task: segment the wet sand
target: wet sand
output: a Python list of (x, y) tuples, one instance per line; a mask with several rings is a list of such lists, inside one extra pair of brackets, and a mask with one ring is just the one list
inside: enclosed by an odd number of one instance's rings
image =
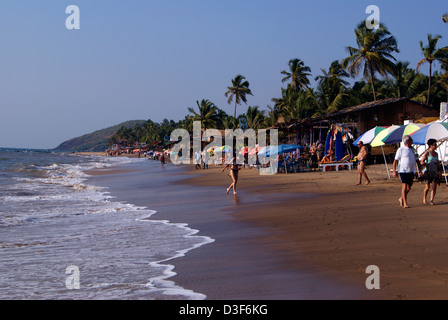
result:
[[(177, 274), (172, 280), (184, 287), (207, 295), (207, 299), (233, 299), (237, 300), (262, 299), (274, 300), (323, 299), (446, 299), (448, 295), (448, 226), (446, 185), (442, 184), (436, 198), (436, 206), (422, 205), (423, 184), (416, 182), (409, 196), (409, 209), (400, 208), (398, 202), (400, 183), (397, 179), (388, 179), (384, 165), (368, 166), (367, 171), (372, 182), (369, 186), (355, 186), (357, 171), (323, 172), (310, 172), (269, 176), (261, 176), (253, 169), (240, 170), (237, 196), (224, 194), (231, 179), (217, 167), (212, 166), (209, 170), (196, 170), (191, 166), (183, 167), (165, 166), (166, 184), (154, 186), (141, 168), (133, 171), (129, 168), (102, 176), (96, 175), (92, 179), (111, 187), (112, 194), (123, 200), (159, 211), (153, 218), (189, 224), (192, 228), (200, 230), (199, 234), (211, 237), (217, 241), (194, 250), (173, 262)], [(367, 290), (365, 283), (367, 278), (366, 267), (376, 264), (380, 271), (380, 290)]]

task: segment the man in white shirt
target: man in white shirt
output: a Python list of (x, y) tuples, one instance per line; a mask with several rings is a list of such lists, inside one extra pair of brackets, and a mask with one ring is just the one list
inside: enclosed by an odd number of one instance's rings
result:
[[(397, 151), (393, 165), (393, 172), (395, 179), (399, 175), (402, 183), (402, 187), (401, 196), (399, 199), (400, 206), (404, 208), (409, 208), (407, 201), (407, 196), (410, 191), (413, 184), (415, 173), (415, 165), (417, 164), (419, 175), (422, 175), (421, 170), (421, 166), (419, 161), (412, 148), (413, 140), (409, 135), (405, 135), (403, 139), (404, 146), (400, 147)], [(399, 163), (398, 168), (398, 174), (396, 169), (397, 167), (397, 163)]]

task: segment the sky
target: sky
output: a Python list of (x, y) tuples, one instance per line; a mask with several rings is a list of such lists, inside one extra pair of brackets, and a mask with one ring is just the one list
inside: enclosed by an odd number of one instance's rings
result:
[[(332, 61), (347, 57), (346, 46), (355, 46), (354, 27), (371, 15), (365, 9), (370, 5), (376, 5), (380, 10), (380, 20), (397, 39), (400, 53), (394, 55), (397, 60), (408, 61), (413, 69), (422, 58), (419, 41), (426, 41), (428, 33), (442, 35), (439, 46), (448, 46), (448, 25), (442, 22), (442, 15), (448, 11), (447, 0), (410, 1), (348, 0), (341, 1), (327, 0), (304, 1), (300, 0), (108, 0), (0, 0), (0, 147), (50, 149), (69, 139), (130, 120), (151, 120), (157, 122), (167, 119), (178, 121), (185, 118), (189, 107), (196, 108), (196, 102), (206, 98), (229, 114), (233, 114), (233, 105), (229, 105), (224, 94), (237, 74), (243, 75), (249, 82), (253, 96), (249, 96), (247, 105), (242, 104), (237, 110), (239, 114), (245, 112), (248, 106), (258, 106), (265, 111), (272, 103), (271, 99), (280, 97), (283, 86), (281, 71), (287, 70), (289, 59), (298, 58), (311, 68), (312, 78), (322, 74), (320, 69), (328, 69)], [(72, 21), (71, 12), (66, 13), (66, 8), (71, 5), (79, 7), (80, 29), (67, 29), (66, 20)], [(428, 65), (423, 65), (421, 72), (428, 74)]]

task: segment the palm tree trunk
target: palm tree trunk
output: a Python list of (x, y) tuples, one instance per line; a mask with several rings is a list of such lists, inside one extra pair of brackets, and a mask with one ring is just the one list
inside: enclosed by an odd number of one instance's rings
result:
[(236, 100), (238, 99), (235, 99), (234, 115), (235, 120), (236, 118), (236, 111), (237, 101)]
[(376, 101), (376, 94), (374, 84), (373, 72), (371, 63), (369, 60), (369, 64), (370, 78), (371, 84), (373, 93), (374, 101)]
[(430, 60), (429, 64), (430, 68), (429, 73), (429, 81), (428, 88), (427, 99), (427, 103), (429, 106), (430, 98), (431, 82), (432, 72), (432, 63)]

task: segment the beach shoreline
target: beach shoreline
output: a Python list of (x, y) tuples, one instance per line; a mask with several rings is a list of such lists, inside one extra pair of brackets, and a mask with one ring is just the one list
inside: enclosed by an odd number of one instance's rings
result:
[[(397, 202), (401, 185), (397, 179), (388, 179), (385, 165), (368, 166), (367, 171), (372, 182), (369, 186), (355, 186), (357, 171), (321, 172), (306, 172), (268, 176), (260, 176), (255, 169), (244, 169), (240, 171), (237, 196), (225, 195), (225, 190), (230, 183), (230, 178), (217, 167), (212, 166), (207, 170), (195, 170), (193, 165), (186, 165), (174, 174), (183, 178), (176, 180), (175, 185), (209, 190), (222, 206), (218, 217), (211, 217), (199, 212), (184, 215), (159, 212), (153, 217), (187, 223), (204, 235), (217, 239), (214, 243), (196, 249), (174, 262), (176, 275), (172, 279), (184, 287), (206, 294), (208, 299), (284, 299), (288, 300), (303, 299), (445, 299), (448, 280), (448, 260), (445, 247), (448, 239), (445, 230), (448, 225), (445, 213), (448, 202), (445, 184), (439, 187), (435, 206), (425, 206), (421, 201), (424, 185), (416, 182), (409, 198), (410, 209), (400, 208)], [(366, 289), (366, 281), (370, 274), (365, 271), (372, 265), (377, 266), (380, 272), (380, 290), (370, 290)], [(281, 280), (278, 285), (256, 283), (263, 278)], [(223, 231), (226, 227), (236, 228), (231, 237)], [(225, 259), (242, 260), (238, 268)], [(166, 166), (167, 175), (176, 166)], [(239, 230), (251, 235), (235, 235)]]

